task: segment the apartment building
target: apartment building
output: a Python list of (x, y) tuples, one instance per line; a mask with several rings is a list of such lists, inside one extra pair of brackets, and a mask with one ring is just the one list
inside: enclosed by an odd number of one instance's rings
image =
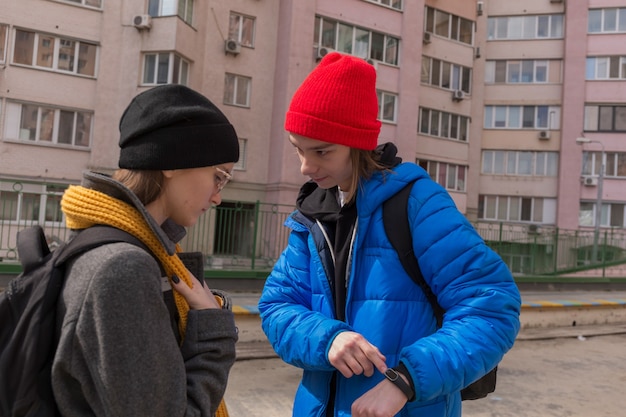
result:
[[(162, 83), (181, 83), (198, 90), (220, 106), (236, 127), (243, 152), (232, 183), (223, 192), (224, 207), (251, 206), (258, 201), (276, 204), (292, 204), (304, 177), (283, 129), (284, 114), (294, 91), (323, 55), (333, 50), (363, 58), (376, 67), (382, 131), (378, 142), (394, 141), (404, 160), (418, 162), (448, 191), (461, 211), (474, 223), (490, 225), (505, 224), (525, 234), (556, 227), (569, 230), (624, 229), (626, 212), (626, 2), (622, 0), (529, 0), (522, 2), (507, 0), (349, 0), (339, 1), (219, 0), (0, 0), (0, 201), (6, 209), (0, 211), (4, 224), (30, 219), (62, 224), (58, 203), (65, 184), (79, 183), (83, 169), (111, 172), (117, 165), (118, 118), (131, 98), (139, 92)], [(515, 262), (521, 271), (532, 255), (517, 252)]]

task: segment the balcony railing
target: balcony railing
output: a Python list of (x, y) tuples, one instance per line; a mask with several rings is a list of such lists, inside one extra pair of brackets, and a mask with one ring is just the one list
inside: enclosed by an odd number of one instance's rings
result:
[[(294, 206), (263, 203), (223, 202), (223, 204), (206, 212), (193, 227), (189, 228), (188, 233), (181, 243), (184, 250), (202, 252), (206, 260), (205, 277), (218, 276), (265, 276), (287, 244), (289, 230), (284, 225), (286, 218), (293, 210)], [(596, 264), (590, 263), (594, 242), (593, 230), (564, 230), (549, 226), (487, 222), (478, 222), (473, 225), (486, 242), (500, 254), (515, 275), (556, 275), (592, 269), (600, 269), (602, 276), (607, 267), (626, 263), (626, 229), (603, 229), (598, 244), (598, 260)], [(17, 232), (26, 227), (37, 224), (43, 225), (50, 246), (54, 247), (67, 239), (68, 232), (58, 205), (62, 191), (66, 185), (0, 181), (0, 267), (12, 264), (13, 270), (18, 262), (16, 247)]]

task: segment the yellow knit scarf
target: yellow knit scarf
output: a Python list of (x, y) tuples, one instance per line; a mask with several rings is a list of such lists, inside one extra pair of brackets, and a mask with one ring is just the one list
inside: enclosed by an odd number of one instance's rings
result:
[[(97, 224), (109, 225), (120, 229), (133, 235), (146, 245), (159, 260), (164, 268), (169, 279), (175, 274), (183, 281), (191, 286), (191, 281), (186, 268), (176, 253), (170, 257), (139, 211), (124, 202), (97, 191), (80, 186), (70, 186), (63, 195), (61, 202), (62, 211), (65, 213), (67, 226), (72, 229), (84, 229)], [(179, 326), (180, 338), (184, 338), (189, 307), (185, 298), (176, 291), (173, 291), (175, 303), (180, 316)], [(178, 244), (175, 251), (180, 252), (181, 248)]]
[[(63, 195), (61, 203), (62, 210), (65, 214), (67, 226), (72, 229), (83, 229), (98, 224), (113, 226), (131, 234), (144, 243), (160, 261), (170, 281), (174, 274), (191, 286), (191, 281), (186, 268), (177, 254), (169, 255), (163, 247), (141, 214), (135, 208), (128, 204), (97, 191), (80, 186), (70, 186)], [(185, 298), (176, 291), (173, 291), (176, 306), (180, 317), (179, 326), (180, 338), (184, 338), (189, 307)], [(228, 411), (224, 400), (222, 399), (214, 417), (229, 417)], [(177, 243), (176, 248), (177, 253), (182, 250)]]

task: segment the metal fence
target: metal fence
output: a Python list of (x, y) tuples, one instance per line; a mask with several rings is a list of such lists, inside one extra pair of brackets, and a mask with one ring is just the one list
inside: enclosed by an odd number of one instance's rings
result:
[[(263, 203), (223, 202), (221, 205), (206, 212), (193, 227), (189, 228), (188, 234), (181, 244), (185, 251), (200, 251), (205, 255), (207, 276), (219, 274), (223, 271), (269, 271), (287, 243), (289, 231), (283, 224), (287, 217), (293, 210), (293, 206)], [(626, 263), (626, 229), (603, 229), (598, 239), (594, 238), (593, 230), (564, 230), (552, 227), (523, 224), (512, 224), (480, 222), (473, 224), (477, 231), (490, 246), (500, 254), (515, 275), (558, 275), (598, 267), (603, 271), (613, 265)], [(38, 224), (44, 228), (49, 244), (53, 247), (66, 239), (68, 231), (65, 227), (59, 205), (60, 197), (67, 184), (46, 184), (0, 180), (0, 266), (17, 262), (16, 240), (17, 232), (26, 227)], [(596, 263), (592, 262), (593, 247), (597, 248)]]

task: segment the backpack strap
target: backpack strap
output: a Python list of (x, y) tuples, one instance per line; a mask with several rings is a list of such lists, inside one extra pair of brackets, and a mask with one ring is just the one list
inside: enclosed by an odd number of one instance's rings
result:
[(17, 235), (17, 242), (16, 246), (19, 257), (24, 273), (28, 273), (32, 269), (41, 264), (50, 253), (50, 251), (45, 234), (42, 227), (38, 225), (19, 231)]
[(152, 254), (148, 247), (136, 237), (122, 230), (111, 226), (101, 225), (95, 225), (80, 231), (67, 245), (60, 249), (61, 253), (56, 258), (55, 266), (62, 264), (75, 256), (97, 247), (108, 243), (125, 242), (132, 244), (141, 248)]
[(441, 327), (443, 320), (444, 310), (439, 304), (436, 297), (427, 283), (424, 278), (413, 250), (412, 239), (408, 217), (408, 199), (415, 182), (411, 182), (400, 191), (383, 203), (383, 222), (386, 234), (390, 242), (398, 254), (399, 259), (408, 275), (412, 278), (414, 282), (420, 286), (430, 303), (437, 320), (438, 327)]

